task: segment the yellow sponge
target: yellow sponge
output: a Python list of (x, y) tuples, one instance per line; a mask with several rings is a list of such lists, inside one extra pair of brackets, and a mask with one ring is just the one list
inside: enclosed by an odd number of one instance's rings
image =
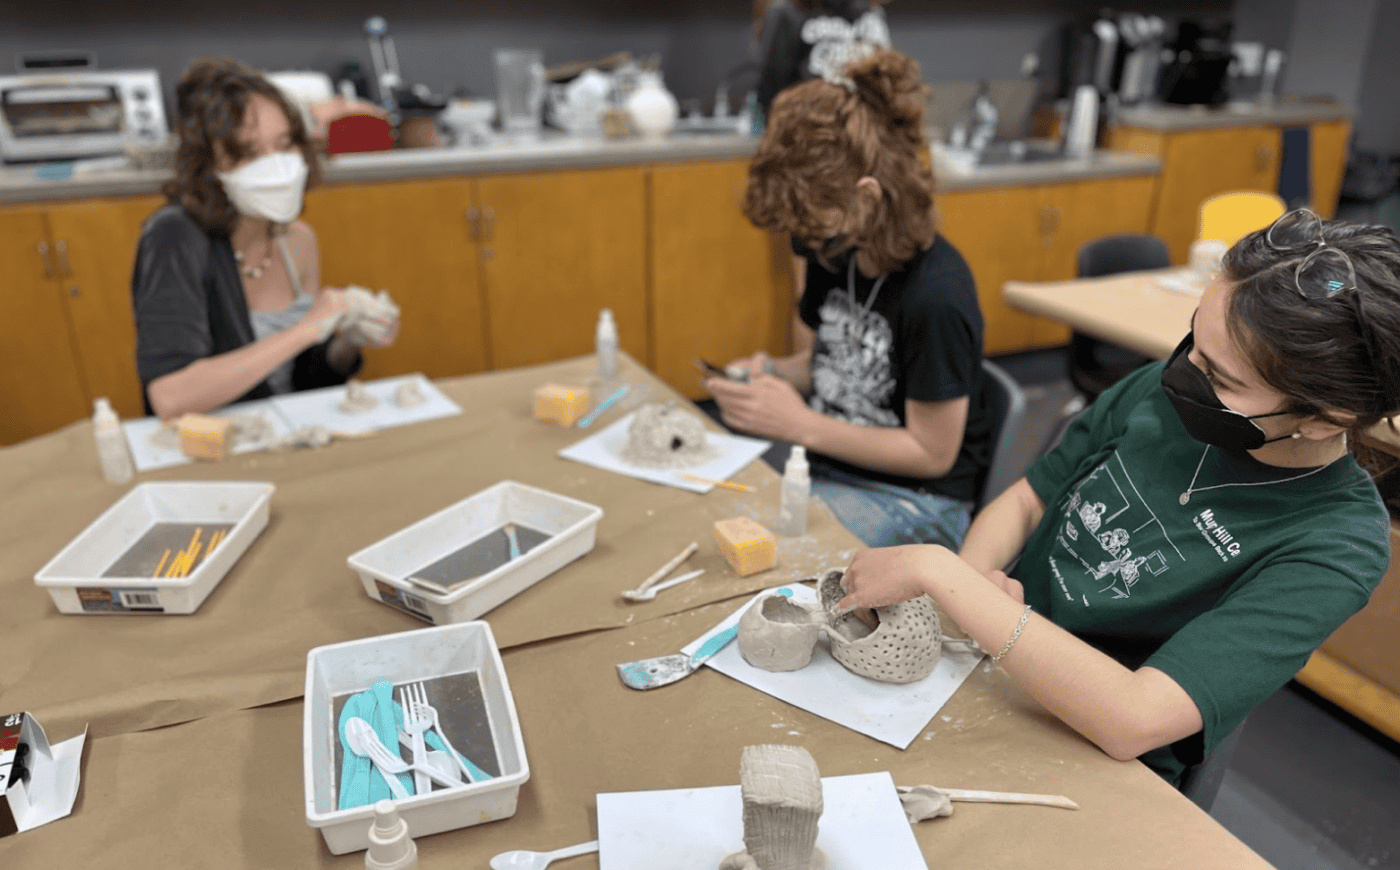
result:
[(589, 393), (587, 389), (546, 383), (535, 390), (533, 401), (535, 419), (552, 421), (563, 427), (570, 427), (589, 410)]
[(777, 563), (774, 535), (755, 520), (744, 517), (715, 521), (713, 532), (718, 549), (729, 564), (741, 577), (753, 574), (773, 568)]
[(185, 414), (176, 421), (182, 450), (188, 457), (214, 460), (221, 459), (226, 455), (229, 445), (229, 437), (232, 424), (229, 420), (215, 416), (198, 414)]

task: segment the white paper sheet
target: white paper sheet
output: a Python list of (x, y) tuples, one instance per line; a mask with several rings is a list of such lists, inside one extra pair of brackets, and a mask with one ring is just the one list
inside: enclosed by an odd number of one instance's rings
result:
[[(212, 411), (211, 415), (225, 418), (260, 413), (267, 419), (271, 434), (266, 441), (240, 444), (232, 451), (239, 454), (266, 449), (270, 443), (306, 425), (323, 425), (334, 432), (378, 430), (460, 414), (462, 409), (420, 373), (363, 382), (365, 390), (380, 400), (374, 409), (351, 414), (338, 408), (348, 388), (337, 386), (277, 396), (267, 399), (241, 403)], [(144, 417), (123, 422), (123, 427), (137, 471), (145, 471), (193, 462), (177, 447), (163, 449), (152, 443), (152, 436), (163, 426), (157, 417)], [(417, 383), (426, 401), (412, 408), (400, 408), (393, 398), (398, 386), (411, 381)]]
[[(736, 640), (703, 664), (772, 696), (868, 736), (905, 750), (910, 745), (982, 660), (982, 654), (945, 649), (933, 671), (921, 681), (907, 684), (882, 683), (852, 673), (830, 656), (825, 635), (815, 649), (810, 664), (796, 671), (775, 673), (748, 665), (739, 651)], [(744, 611), (762, 596), (783, 587), (774, 587), (755, 596), (749, 603), (681, 651), (691, 655), (711, 635), (737, 623)], [(788, 584), (794, 602), (814, 606), (819, 603), (817, 592), (807, 585)]]
[(679, 469), (657, 469), (634, 465), (621, 458), (633, 417), (634, 411), (601, 430), (559, 451), (561, 457), (606, 470), (648, 481), (701, 493), (708, 493), (715, 486), (687, 479), (681, 475), (685, 473), (715, 480), (725, 480), (763, 453), (771, 445), (767, 441), (711, 431), (706, 432), (707, 442), (719, 449), (717, 458), (703, 464)]
[[(123, 427), (136, 471), (146, 471), (194, 462), (179, 448), (178, 437), (173, 432), (165, 438), (172, 446), (161, 447), (152, 440), (163, 426), (159, 418), (152, 416), (124, 421)], [(270, 440), (286, 436), (293, 429), (269, 400), (256, 400), (229, 406), (208, 413), (213, 416), (229, 419), (240, 416), (261, 414), (268, 423)], [(237, 454), (265, 450), (268, 441), (239, 443), (232, 451)]]
[[(322, 425), (334, 432), (378, 430), (462, 414), (462, 409), (420, 373), (362, 382), (366, 392), (379, 400), (374, 408), (361, 412), (346, 412), (339, 406), (346, 393), (346, 387), (338, 386), (279, 395), (270, 400), (294, 430), (306, 425)], [(411, 408), (402, 408), (395, 401), (395, 390), (409, 382), (416, 382), (426, 401)]]
[[(742, 794), (739, 785), (718, 787), (601, 794), (597, 796), (600, 870), (714, 870), (727, 855), (743, 850)], [(816, 846), (825, 854), (827, 870), (928, 870), (901, 804), (890, 773), (882, 772), (823, 778), (823, 809)], [(733, 758), (732, 765), (737, 774), (739, 758)]]

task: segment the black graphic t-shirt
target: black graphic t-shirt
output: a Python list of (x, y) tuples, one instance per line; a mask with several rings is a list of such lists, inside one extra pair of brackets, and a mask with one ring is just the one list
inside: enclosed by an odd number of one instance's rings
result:
[(1129, 667), (1150, 666), (1167, 673), (1193, 698), (1204, 720), (1204, 733), (1143, 755), (1142, 760), (1172, 782), (1234, 728), (1257, 703), (1283, 686), (1327, 637), (1365, 603), (1388, 567), (1389, 521), (1373, 483), (1349, 455), (1317, 470), (1268, 466), (1247, 455), (1210, 448), (1188, 435), (1159, 384), (1163, 363), (1146, 366), (1108, 391), (1069, 429), (1059, 447), (1031, 467), (1027, 479), (1047, 507), (1014, 572), (1034, 609)]
[(990, 457), (992, 440), (981, 375), (983, 324), (972, 274), (956, 249), (940, 235), (931, 246), (886, 276), (875, 293), (877, 280), (855, 273), (854, 296), (848, 290), (849, 258), (833, 261), (830, 271), (808, 255), (806, 285), (799, 306), (800, 317), (815, 332), (812, 360), (813, 393), (808, 400), (809, 407), (825, 415), (862, 426), (902, 427), (905, 423), (905, 400), (936, 402), (969, 396), (969, 408), (961, 449), (949, 473), (941, 478), (926, 480), (883, 474), (824, 457), (825, 461), (856, 475), (973, 502)]

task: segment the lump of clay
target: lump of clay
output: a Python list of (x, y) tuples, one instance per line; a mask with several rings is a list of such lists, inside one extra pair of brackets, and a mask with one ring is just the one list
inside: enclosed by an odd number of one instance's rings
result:
[(707, 442), (705, 428), (699, 417), (672, 404), (649, 403), (638, 409), (629, 428), (628, 439), (620, 454), (622, 459), (634, 465), (652, 468), (675, 468), (699, 465), (715, 457), (718, 450)]
[(423, 393), (417, 380), (410, 380), (397, 387), (394, 395), (395, 403), (401, 408), (406, 409), (415, 407), (424, 403), (428, 400)]
[(377, 406), (379, 400), (366, 389), (363, 383), (355, 379), (349, 379), (346, 384), (346, 394), (338, 406), (344, 411), (350, 413), (359, 413), (366, 412)]
[(400, 313), (399, 307), (394, 303), (386, 290), (381, 290), (376, 295), (363, 287), (352, 285), (343, 290), (343, 298), (347, 306), (347, 311), (342, 317), (340, 326), (343, 334), (360, 344), (383, 344)]
[(825, 866), (824, 856), (815, 847), (823, 804), (820, 774), (812, 756), (802, 747), (783, 745), (755, 745), (743, 749), (740, 767), (745, 852), (726, 857), (720, 866), (723, 870), (755, 867), (759, 870), (822, 870)]
[(824, 614), (810, 611), (781, 594), (772, 593), (763, 597), (750, 606), (739, 621), (738, 643), (741, 654), (749, 664), (762, 669), (777, 672), (798, 670), (809, 663), (825, 622)]
[[(942, 631), (937, 611), (929, 596), (922, 595), (908, 601), (874, 610), (879, 623), (873, 631), (851, 613), (830, 619), (828, 628), (831, 656), (853, 673), (883, 682), (906, 683), (918, 681), (932, 672), (942, 653)], [(845, 594), (841, 586), (842, 571), (830, 571), (819, 581), (818, 590), (823, 608), (829, 614)]]

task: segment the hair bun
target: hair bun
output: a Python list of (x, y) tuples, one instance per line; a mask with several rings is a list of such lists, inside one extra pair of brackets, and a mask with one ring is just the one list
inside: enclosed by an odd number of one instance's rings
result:
[(928, 97), (928, 88), (921, 82), (919, 66), (914, 60), (896, 51), (882, 49), (848, 65), (845, 72), (855, 85), (856, 91), (869, 106), (893, 126), (921, 127)]

